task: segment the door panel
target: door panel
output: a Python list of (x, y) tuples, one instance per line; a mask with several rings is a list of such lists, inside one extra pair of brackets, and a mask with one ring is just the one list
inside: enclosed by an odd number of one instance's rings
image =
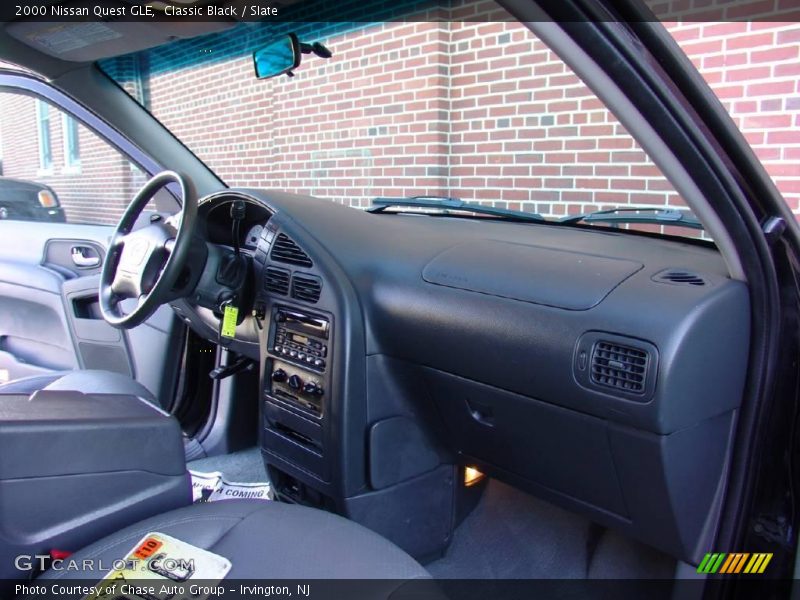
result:
[[(36, 260), (20, 261), (19, 251), (26, 248), (33, 253), (37, 252), (36, 245), (19, 238), (19, 231), (6, 231), (8, 223), (0, 222), (0, 381), (64, 370), (78, 368), (78, 362), (66, 321), (60, 292), (63, 276), (38, 265)], [(6, 253), (1, 248), (12, 246), (15, 251)]]
[(124, 332), (111, 326), (102, 319), (97, 298), (100, 275), (89, 275), (65, 281), (62, 286), (62, 293), (67, 320), (76, 346), (78, 358), (82, 368), (108, 370), (130, 376), (135, 375)]
[(60, 296), (16, 281), (9, 281), (2, 263), (0, 263), (0, 381), (74, 368), (78, 366), (72, 342), (64, 318)]
[(79, 368), (110, 370), (134, 377), (157, 396), (164, 396), (172, 389), (178, 356), (173, 346), (179, 327), (171, 309), (163, 306), (146, 322), (134, 330), (124, 331), (112, 327), (103, 320), (97, 302), (100, 264), (84, 270), (72, 265), (72, 247), (90, 248), (100, 257), (105, 257), (105, 245), (113, 230), (110, 226), (0, 221), (0, 381)]

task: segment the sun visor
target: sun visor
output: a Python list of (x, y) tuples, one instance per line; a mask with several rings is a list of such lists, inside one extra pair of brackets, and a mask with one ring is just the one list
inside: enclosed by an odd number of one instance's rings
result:
[[(39, 18), (34, 17), (16, 20), (7, 24), (5, 29), (8, 34), (28, 46), (48, 55), (62, 60), (78, 62), (90, 62), (152, 48), (176, 39), (190, 38), (225, 30), (237, 24), (235, 20), (198, 21), (200, 20), (141, 22), (123, 18), (92, 21), (76, 21), (62, 22), (44, 21)], [(92, 14), (95, 4), (88, 2), (61, 3), (71, 9), (85, 8)], [(130, 6), (123, 2), (108, 1), (103, 3), (104, 8), (123, 7)]]

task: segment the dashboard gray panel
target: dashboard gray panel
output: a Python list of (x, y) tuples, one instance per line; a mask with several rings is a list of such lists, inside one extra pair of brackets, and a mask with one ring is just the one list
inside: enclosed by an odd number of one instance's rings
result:
[(524, 244), (487, 240), (461, 244), (446, 250), (425, 266), (422, 277), (430, 283), (528, 302), (572, 310), (586, 310), (599, 304), (616, 286), (642, 268), (642, 264), (635, 261), (597, 256)]

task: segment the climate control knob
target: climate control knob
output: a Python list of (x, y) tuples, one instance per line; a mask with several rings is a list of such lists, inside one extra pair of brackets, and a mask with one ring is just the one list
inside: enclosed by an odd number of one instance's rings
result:
[(279, 368), (274, 371), (271, 375), (271, 379), (276, 382), (280, 383), (286, 381), (287, 377), (287, 372)]
[(302, 389), (303, 383), (300, 377), (295, 374), (288, 378), (288, 384), (291, 389), (298, 390)]
[(324, 392), (323, 388), (319, 384), (315, 382), (307, 382), (303, 387), (303, 393), (309, 395), (322, 396)]

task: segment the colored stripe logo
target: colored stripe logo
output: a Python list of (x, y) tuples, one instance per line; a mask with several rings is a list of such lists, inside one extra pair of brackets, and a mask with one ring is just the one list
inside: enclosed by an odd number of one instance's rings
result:
[(697, 569), (697, 573), (706, 574), (762, 574), (773, 557), (773, 553), (707, 553), (701, 562)]

